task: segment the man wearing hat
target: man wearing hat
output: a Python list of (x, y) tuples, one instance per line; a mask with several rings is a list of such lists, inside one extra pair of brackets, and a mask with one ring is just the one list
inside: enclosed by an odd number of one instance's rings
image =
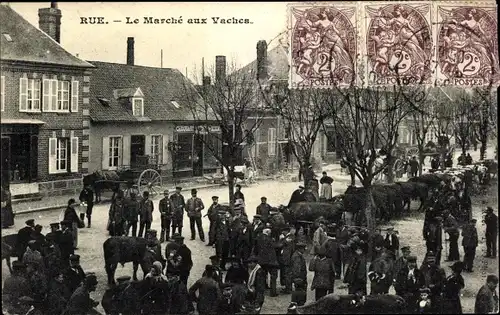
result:
[(367, 295), (367, 289), (366, 291), (367, 281), (366, 259), (365, 257), (362, 246), (356, 244), (352, 246), (352, 248), (355, 254), (352, 263), (348, 266), (344, 277), (344, 281), (348, 286), (348, 294), (362, 293), (363, 295)]
[(267, 223), (269, 219), (271, 208), (272, 207), (268, 204), (267, 203), (267, 198), (265, 197), (261, 197), (261, 203), (256, 209), (256, 214), (261, 215), (261, 218), (262, 222)]
[(265, 227), (265, 225), (261, 220), (261, 215), (260, 215), (257, 214), (253, 216), (252, 229), (252, 238), (251, 236), (252, 242), (252, 247), (255, 247), (256, 245), (256, 241), (258, 237), (262, 232), (262, 231)]
[(186, 206), (185, 200), (181, 193), (182, 187), (177, 186), (176, 189), (175, 193), (170, 196), (170, 198), (172, 205), (173, 209), (172, 224), (172, 233), (176, 233), (177, 230), (180, 235), (182, 235), (183, 220), (184, 214), (185, 204)]
[(78, 249), (78, 228), (80, 224), (81, 220), (76, 211), (76, 207), (80, 204), (76, 203), (76, 202), (74, 198), (70, 198), (68, 201), (68, 205), (64, 212), (64, 220), (67, 221), (71, 222), (71, 231), (73, 239), (73, 246), (75, 250)]
[(401, 247), (402, 256), (396, 259), (395, 263), (394, 264), (393, 276), (393, 280), (396, 281), (396, 278), (400, 270), (404, 269), (408, 266), (408, 262), (407, 260), (411, 253), (411, 250), (409, 246), (405, 246)]
[(240, 184), (236, 184), (235, 187), (234, 196), (235, 204), (237, 200), (242, 200), (244, 205), (245, 199), (244, 195), (241, 191), (241, 187), (242, 188)]
[[(112, 236), (121, 236), (125, 234), (124, 228), (126, 223), (125, 220), (126, 215), (125, 214), (125, 205), (123, 197), (119, 194), (111, 205), (109, 210), (110, 234)], [(142, 233), (139, 234), (142, 235)]]
[(486, 284), (481, 287), (476, 296), (475, 306), (474, 311), (475, 314), (493, 314), (498, 313), (499, 309), (499, 301), (496, 289), (498, 285), (499, 279), (497, 275), (489, 274), (486, 279)]
[(219, 259), (220, 265), (221, 270), (225, 270), (226, 259), (227, 259), (229, 253), (229, 249), (230, 243), (229, 245), (230, 228), (229, 223), (224, 215), (220, 215), (217, 219), (215, 227), (215, 243), (216, 255)]
[(486, 233), (485, 233), (487, 253), (486, 256), (488, 258), (496, 258), (497, 249), (498, 227), (498, 219), (497, 215), (495, 215), (492, 207), (486, 207), (486, 214), (484, 218), (484, 222), (486, 225)]
[(239, 284), (243, 284), (247, 281), (248, 277), (248, 272), (242, 267), (240, 259), (236, 257), (232, 256), (227, 261), (232, 265), (228, 268), (224, 281), (226, 283)]
[(217, 196), (212, 196), (212, 204), (209, 208), (206, 215), (204, 216), (208, 216), (210, 222), (208, 235), (209, 241), (207, 245), (205, 246), (213, 246), (215, 243), (215, 227), (218, 216), (218, 212), (222, 210), (220, 205), (218, 201), (219, 201), (219, 197)]
[(276, 244), (271, 235), (271, 231), (269, 228), (265, 228), (260, 236), (258, 237), (255, 249), (254, 249), (257, 256), (259, 260), (259, 265), (262, 267), (266, 274), (266, 279), (269, 272), (271, 280), (270, 287), (270, 297), (277, 296), (277, 283), (278, 269), (279, 267), (276, 250)]
[(18, 259), (21, 260), (23, 255), (25, 251), (29, 241), (32, 240), (31, 236), (34, 230), (35, 225), (35, 221), (34, 219), (30, 219), (26, 221), (25, 222), (26, 226), (22, 228), (18, 231), (17, 238), (17, 249)]
[(283, 288), (281, 292), (285, 294), (290, 294), (292, 290), (292, 286), (291, 263), (291, 259), (292, 255), (295, 250), (295, 244), (293, 235), (291, 235), (290, 231), (290, 227), (283, 228), (277, 245), (278, 249), (278, 260), (280, 267), (280, 283)]
[(434, 304), (438, 304), (442, 301), (440, 301), (441, 292), (443, 291), (443, 287), (446, 280), (446, 274), (443, 268), (437, 265), (436, 258), (434, 254), (429, 252), (427, 256), (420, 269), (424, 280), (424, 285), (431, 290), (431, 294), (432, 300)]
[(59, 247), (61, 254), (61, 261), (63, 266), (69, 266), (69, 259), (72, 254), (74, 254), (73, 236), (71, 232), (71, 222), (69, 221), (63, 221), (60, 223), (62, 230), (59, 240)]
[(332, 260), (333, 265), (334, 263), (336, 279), (341, 279), (342, 272), (341, 249), (341, 244), (337, 238), (336, 225), (332, 224), (327, 233), (328, 238), (324, 245), (326, 252), (326, 257)]
[[(214, 275), (214, 269), (212, 265), (206, 265), (202, 278), (198, 279), (189, 289), (189, 295), (191, 299), (197, 303), (197, 310), (200, 315), (207, 314), (216, 314), (219, 298), (219, 285)], [(196, 292), (199, 292), (197, 297)]]
[(240, 228), (238, 235), (236, 248), (236, 252), (235, 256), (243, 261), (245, 261), (250, 256), (252, 249), (252, 225), (250, 225), (247, 217), (241, 217), (240, 222), (241, 223)]
[(189, 277), (191, 270), (193, 266), (192, 255), (191, 251), (184, 243), (184, 239), (185, 238), (178, 234), (173, 237), (175, 242), (179, 244), (179, 246), (177, 250), (176, 255), (180, 257), (181, 262), (179, 266), (180, 276), (180, 281), (184, 283), (187, 287), (187, 281)]
[(64, 315), (84, 315), (89, 313), (92, 309), (96, 307), (100, 303), (90, 298), (90, 293), (95, 291), (98, 283), (96, 276), (93, 274), (88, 274), (85, 278), (82, 284), (75, 291), (72, 295), (65, 310)]
[(443, 212), (444, 221), (443, 225), (445, 233), (449, 234), (449, 252), (446, 261), (455, 261), (460, 260), (460, 257), (458, 245), (458, 239), (460, 235), (458, 227), (458, 223), (456, 219), (449, 211)]
[(371, 255), (371, 259), (372, 261), (378, 257), (380, 254), (383, 247), (384, 249), (385, 242), (384, 238), (381, 234), (381, 230), (380, 228), (376, 228), (374, 232), (371, 236), (373, 247)]
[(408, 256), (407, 260), (409, 264), (398, 272), (394, 286), (396, 294), (404, 298), (408, 306), (409, 305), (416, 305), (417, 300), (419, 295), (419, 290), (424, 284), (425, 286), (425, 281), (421, 272), (417, 267), (417, 256)]
[(85, 184), (83, 189), (80, 194), (79, 197), (80, 202), (85, 203), (86, 205), (86, 213), (87, 219), (88, 225), (87, 223), (87, 228), (91, 228), (91, 219), (94, 202), (94, 193), (92, 189), (90, 184), (86, 183), (88, 184)]
[[(219, 260), (217, 256), (215, 255), (213, 255), (209, 257), (212, 267), (213, 267), (212, 276), (218, 283), (222, 283), (222, 271), (219, 266)], [(206, 272), (205, 272), (201, 275), (204, 276), (205, 276)]]
[(438, 216), (432, 220), (431, 219), (426, 232), (425, 238), (426, 242), (427, 252), (431, 251), (436, 254), (436, 262), (439, 266), (441, 260), (442, 240), (442, 217)]
[(391, 252), (394, 256), (396, 259), (399, 255), (399, 246), (400, 246), (398, 237), (394, 231), (394, 227), (391, 227), (387, 228), (387, 233), (384, 240), (384, 247)]
[(462, 228), (462, 245), (464, 249), (464, 260), (463, 258), (464, 266), (464, 270), (469, 272), (473, 272), (473, 265), (476, 253), (476, 249), (478, 245), (478, 235), (477, 231), (476, 226), (477, 219), (473, 219)]
[(191, 236), (191, 240), (195, 240), (196, 233), (195, 226), (196, 225), (201, 242), (205, 242), (205, 238), (202, 223), (201, 216), (202, 218), (201, 212), (204, 208), (204, 205), (201, 199), (197, 197), (197, 190), (192, 188), (191, 193), (192, 197), (187, 201), (186, 205), (186, 209), (190, 222)]
[(234, 294), (233, 289), (233, 283), (224, 283), (220, 285), (222, 293), (218, 301), (217, 308), (217, 315), (230, 315), (239, 314), (241, 307), (241, 302), (238, 300), (242, 300), (242, 298)]
[(291, 257), (291, 262), (290, 266), (291, 270), (291, 279), (301, 279), (307, 285), (307, 272), (306, 261), (304, 256), (306, 249), (307, 244), (303, 242), (298, 242), (295, 246), (295, 250)]
[(266, 280), (266, 273), (258, 263), (258, 258), (254, 256), (250, 256), (246, 261), (248, 268), (249, 273), (249, 277), (247, 282), (248, 296), (247, 300), (257, 306), (261, 308), (265, 300)]
[(59, 239), (62, 232), (60, 229), (60, 223), (58, 222), (53, 222), (55, 223), (50, 223), (50, 227), (51, 231), (46, 234), (45, 237), (48, 241), (49, 239), (53, 240), (54, 245), (59, 243)]
[(138, 237), (143, 237), (143, 233), (151, 228), (151, 226), (153, 219), (154, 204), (153, 204), (152, 200), (149, 199), (149, 192), (144, 190), (142, 200), (141, 198), (139, 209), (140, 207), (140, 221)]
[(305, 194), (305, 187), (301, 185), (300, 185), (297, 190), (295, 190), (292, 194), (291, 198), (288, 205), (288, 208), (290, 208), (293, 204), (306, 201)]
[(85, 278), (85, 273), (80, 264), (80, 255), (70, 255), (69, 262), (70, 266), (64, 272), (64, 276), (65, 282), (69, 290), (73, 293)]
[(173, 212), (173, 207), (171, 201), (169, 197), (169, 191), (168, 189), (164, 191), (164, 197), (159, 202), (159, 209), (161, 216), (161, 227), (160, 242), (163, 243), (166, 239), (167, 243), (170, 239), (170, 229)]
[(59, 270), (49, 278), (49, 287), (47, 295), (46, 305), (48, 306), (48, 310), (47, 314), (62, 314), (72, 294), (69, 289), (64, 282), (64, 273), (60, 270)]
[(451, 275), (447, 277), (444, 287), (443, 294), (443, 301), (442, 301), (440, 314), (462, 314), (461, 297), (461, 290), (465, 287), (464, 280), (461, 274), (463, 268), (463, 264), (461, 261), (457, 261), (450, 267), (452, 271)]

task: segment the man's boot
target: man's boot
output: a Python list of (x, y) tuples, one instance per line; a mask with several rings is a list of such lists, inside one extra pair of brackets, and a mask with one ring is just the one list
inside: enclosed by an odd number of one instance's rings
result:
[(89, 216), (87, 216), (87, 222), (88, 220), (87, 228), (90, 228), (91, 226), (91, 217)]

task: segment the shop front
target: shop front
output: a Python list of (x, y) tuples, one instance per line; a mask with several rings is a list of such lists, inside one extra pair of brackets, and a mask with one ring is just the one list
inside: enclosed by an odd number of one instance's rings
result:
[(2, 184), (9, 184), (12, 195), (29, 194), (38, 193), (38, 146), (39, 126), (45, 122), (37, 120), (2, 120), (1, 131), (2, 153), (1, 155), (2, 159)]
[(179, 125), (175, 127), (174, 142), (169, 145), (169, 150), (172, 155), (173, 169), (174, 178), (200, 177), (207, 174), (214, 174), (221, 166), (215, 156), (220, 156), (221, 152), (220, 135), (220, 128), (217, 126), (209, 126), (211, 127), (200, 126)]

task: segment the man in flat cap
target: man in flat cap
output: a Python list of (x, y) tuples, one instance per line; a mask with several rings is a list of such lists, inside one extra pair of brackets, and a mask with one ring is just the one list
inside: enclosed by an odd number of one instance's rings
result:
[(484, 218), (484, 222), (486, 225), (486, 233), (485, 233), (487, 253), (486, 256), (488, 258), (496, 258), (497, 249), (498, 227), (498, 219), (497, 215), (495, 215), (492, 207), (486, 207), (486, 214)]
[(69, 261), (70, 267), (65, 270), (64, 274), (65, 282), (70, 291), (73, 293), (82, 282), (85, 278), (85, 273), (83, 269), (80, 264), (80, 255), (70, 255)]
[(90, 274), (85, 277), (83, 282), (75, 291), (72, 295), (65, 310), (64, 315), (83, 315), (88, 314), (91, 310), (99, 305), (99, 302), (95, 301), (90, 297), (90, 293), (95, 291), (98, 283), (97, 278), (94, 274)]
[(247, 286), (248, 292), (247, 300), (258, 307), (262, 307), (265, 299), (266, 281), (266, 273), (258, 263), (258, 258), (254, 256), (250, 256), (246, 262), (248, 267), (249, 277), (247, 282)]
[(230, 224), (224, 215), (220, 215), (217, 220), (215, 227), (215, 244), (216, 254), (219, 260), (221, 270), (225, 270), (225, 266), (226, 260), (229, 254), (229, 250), (230, 242), (229, 244), (230, 228)]
[(408, 260), (407, 260), (411, 253), (411, 250), (409, 246), (402, 246), (401, 249), (402, 255), (398, 258), (396, 260), (394, 264), (393, 276), (393, 280), (396, 281), (396, 278), (400, 270), (405, 269), (408, 265)]
[(261, 215), (261, 218), (262, 222), (267, 223), (269, 219), (270, 215), (271, 207), (267, 202), (267, 198), (265, 197), (261, 197), (261, 203), (256, 209), (256, 214)]
[(176, 230), (181, 236), (182, 234), (183, 220), (184, 214), (185, 204), (186, 206), (185, 200), (181, 193), (182, 187), (177, 186), (176, 189), (175, 193), (170, 196), (170, 198), (172, 205), (173, 209), (172, 224), (172, 233), (176, 233)]
[(355, 294), (362, 293), (363, 295), (367, 295), (367, 289), (366, 291), (367, 281), (366, 258), (364, 253), (363, 248), (360, 244), (354, 244), (352, 247), (354, 253), (355, 253), (352, 261), (347, 268), (345, 274), (344, 279), (344, 283), (348, 284), (348, 294)]
[(291, 257), (291, 266), (290, 264), (291, 272), (291, 279), (300, 279), (307, 284), (307, 270), (305, 257), (304, 257), (306, 249), (307, 244), (303, 242), (298, 242), (295, 246), (295, 250)]
[(400, 246), (398, 237), (394, 230), (394, 227), (391, 227), (387, 228), (387, 233), (384, 240), (384, 247), (391, 252), (394, 256), (396, 259), (399, 255), (399, 246)]
[[(219, 258), (215, 255), (213, 255), (209, 257), (211, 264), (213, 268), (213, 276), (212, 276), (218, 283), (222, 283), (222, 277), (223, 279), (222, 271), (219, 266), (220, 265)], [(205, 274), (205, 272), (204, 272), (202, 276), (206, 275)]]
[(449, 252), (446, 261), (455, 261), (460, 260), (460, 257), (458, 245), (458, 239), (460, 235), (458, 227), (459, 227), (458, 223), (455, 217), (448, 211), (444, 211), (443, 214), (444, 221), (443, 226), (444, 230), (449, 236)]
[(151, 228), (151, 226), (153, 219), (154, 205), (152, 201), (149, 197), (149, 192), (144, 190), (143, 195), (143, 196), (140, 202), (140, 221), (138, 237), (143, 237), (143, 233)]
[(244, 269), (242, 265), (240, 259), (234, 256), (230, 257), (227, 261), (228, 262), (232, 265), (228, 268), (224, 281), (225, 283), (240, 284), (245, 284), (248, 278), (248, 273), (245, 268)]
[(240, 222), (241, 223), (236, 242), (236, 254), (235, 252), (236, 257), (244, 261), (251, 255), (252, 250), (253, 246), (252, 241), (252, 226), (249, 222), (248, 217), (241, 217)]
[(213, 246), (215, 243), (215, 227), (218, 216), (218, 212), (222, 210), (222, 209), (219, 203), (219, 197), (217, 196), (212, 196), (212, 203), (209, 208), (206, 215), (204, 216), (208, 216), (209, 222), (210, 222), (208, 235), (209, 241), (207, 245), (205, 246)]
[(462, 314), (461, 295), (461, 291), (465, 286), (464, 278), (461, 274), (463, 267), (463, 262), (458, 261), (449, 267), (452, 271), (451, 275), (447, 277), (444, 287), (443, 294), (443, 301), (439, 314)]
[(172, 221), (173, 209), (172, 203), (169, 197), (169, 191), (168, 189), (164, 191), (164, 197), (159, 202), (159, 209), (161, 216), (161, 227), (160, 242), (163, 243), (166, 239), (167, 243), (170, 239), (170, 229)]
[(290, 232), (290, 227), (284, 227), (280, 236), (277, 244), (278, 250), (278, 261), (280, 265), (280, 283), (283, 288), (281, 292), (285, 294), (290, 294), (292, 291), (292, 277), (291, 270), (292, 256), (295, 250), (295, 240), (294, 236)]
[(50, 237), (52, 239), (55, 244), (57, 244), (59, 243), (59, 239), (62, 232), (60, 229), (60, 223), (58, 222), (53, 222), (55, 223), (50, 223), (50, 227), (51, 231), (47, 233), (45, 237), (46, 237), (47, 241)]
[(251, 235), (252, 243), (252, 247), (255, 247), (256, 245), (256, 241), (259, 236), (262, 232), (265, 227), (265, 225), (262, 221), (261, 219), (261, 215), (256, 214), (256, 215), (253, 216), (252, 229), (252, 237)]
[(73, 236), (71, 232), (71, 225), (72, 225), (70, 221), (63, 221), (60, 223), (62, 230), (59, 240), (59, 246), (61, 254), (61, 261), (63, 266), (69, 266), (69, 258), (74, 252)]
[(443, 268), (436, 264), (436, 259), (433, 253), (428, 253), (428, 254), (420, 269), (423, 276), (425, 286), (431, 290), (431, 295), (433, 303), (437, 304), (441, 303), (441, 293), (443, 290), (446, 279), (446, 274)]
[(17, 249), (18, 259), (21, 260), (25, 251), (29, 241), (33, 239), (31, 237), (34, 230), (35, 225), (35, 221), (34, 219), (30, 219), (26, 221), (25, 222), (26, 226), (22, 228), (18, 231), (17, 238)]
[(443, 218), (438, 216), (431, 220), (426, 231), (425, 239), (426, 241), (427, 252), (431, 251), (436, 254), (436, 262), (439, 266), (441, 260), (442, 242), (442, 224)]
[(190, 222), (191, 236), (191, 240), (195, 240), (196, 233), (195, 226), (196, 225), (201, 242), (205, 242), (205, 237), (203, 229), (202, 222), (201, 218), (202, 218), (201, 212), (204, 208), (204, 205), (201, 199), (197, 195), (197, 190), (192, 188), (191, 193), (192, 197), (187, 201), (186, 205), (186, 209)]
[[(220, 287), (222, 293), (218, 301), (217, 310), (217, 314), (222, 315), (234, 315), (240, 313), (242, 302), (241, 302), (244, 298), (237, 296), (239, 294), (235, 294), (233, 290), (233, 283), (223, 283)], [(240, 292), (235, 292), (238, 293)]]
[(179, 246), (176, 253), (177, 256), (180, 257), (179, 273), (180, 277), (180, 281), (184, 283), (187, 287), (187, 283), (190, 273), (193, 266), (192, 255), (191, 251), (184, 242), (184, 238), (180, 234), (176, 234), (175, 237), (173, 235), (174, 242), (178, 243)]
[(408, 265), (400, 270), (396, 278), (394, 285), (395, 290), (397, 295), (403, 297), (408, 305), (416, 305), (417, 300), (419, 296), (419, 289), (425, 285), (425, 281), (421, 272), (417, 267), (417, 256), (408, 256), (407, 261)]
[(462, 245), (464, 249), (464, 257), (463, 261), (465, 265), (464, 270), (468, 272), (473, 272), (473, 266), (474, 260), (476, 253), (476, 249), (478, 245), (478, 235), (476, 227), (477, 219), (473, 219), (462, 228)]

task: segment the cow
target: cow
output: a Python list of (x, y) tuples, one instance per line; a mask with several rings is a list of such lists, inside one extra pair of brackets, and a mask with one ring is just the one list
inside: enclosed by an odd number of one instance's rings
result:
[(148, 249), (148, 240), (140, 237), (118, 236), (114, 236), (109, 238), (103, 243), (103, 247), (105, 264), (105, 268), (108, 278), (108, 285), (114, 285), (115, 283), (114, 275), (119, 262), (122, 266), (128, 262), (133, 262), (133, 280), (137, 281), (137, 271), (140, 264), (144, 276), (149, 272), (154, 261), (164, 262), (162, 257), (158, 257)]
[[(375, 216), (380, 219), (390, 220), (395, 211), (394, 206), (398, 202), (395, 202), (395, 190), (381, 186), (375, 185), (371, 187), (376, 210)], [(344, 207), (346, 212), (350, 212), (359, 217), (355, 225), (361, 225), (360, 218), (360, 211), (364, 211), (366, 207), (366, 189), (362, 187), (349, 186), (344, 194)]]
[(329, 222), (333, 222), (337, 223), (340, 221), (343, 211), (343, 206), (341, 202), (334, 203), (328, 202), (299, 202), (297, 203), (293, 203), (291, 207), (283, 209), (283, 214), (285, 221), (289, 224), (296, 225), (300, 221), (314, 221), (321, 217), (322, 217)]
[(298, 306), (294, 303), (291, 303), (288, 309), (288, 314), (403, 314), (406, 309), (406, 302), (401, 296), (385, 294), (375, 295), (369, 295), (359, 299), (355, 294), (344, 295), (329, 294), (316, 301), (302, 306)]
[(400, 186), (402, 190), (403, 194), (403, 210), (407, 205), (407, 211), (411, 210), (410, 209), (411, 200), (420, 199), (420, 205), (418, 209), (419, 213), (423, 209), (428, 199), (428, 191), (429, 189), (426, 183), (420, 182), (396, 182), (396, 184)]
[[(96, 171), (83, 177), (83, 185), (90, 185), (94, 191), (95, 195), (95, 203), (99, 203), (101, 200), (102, 191), (106, 190), (110, 190), (116, 192), (120, 190), (120, 183), (121, 179), (119, 175), (114, 171), (108, 171), (104, 172), (100, 171)], [(125, 171), (126, 177), (133, 177)]]
[(17, 242), (17, 234), (12, 234), (8, 235), (2, 236), (1, 252), (2, 261), (6, 259), (7, 266), (10, 273), (12, 274), (11, 259), (11, 257), (18, 257), (18, 253), (16, 252)]

